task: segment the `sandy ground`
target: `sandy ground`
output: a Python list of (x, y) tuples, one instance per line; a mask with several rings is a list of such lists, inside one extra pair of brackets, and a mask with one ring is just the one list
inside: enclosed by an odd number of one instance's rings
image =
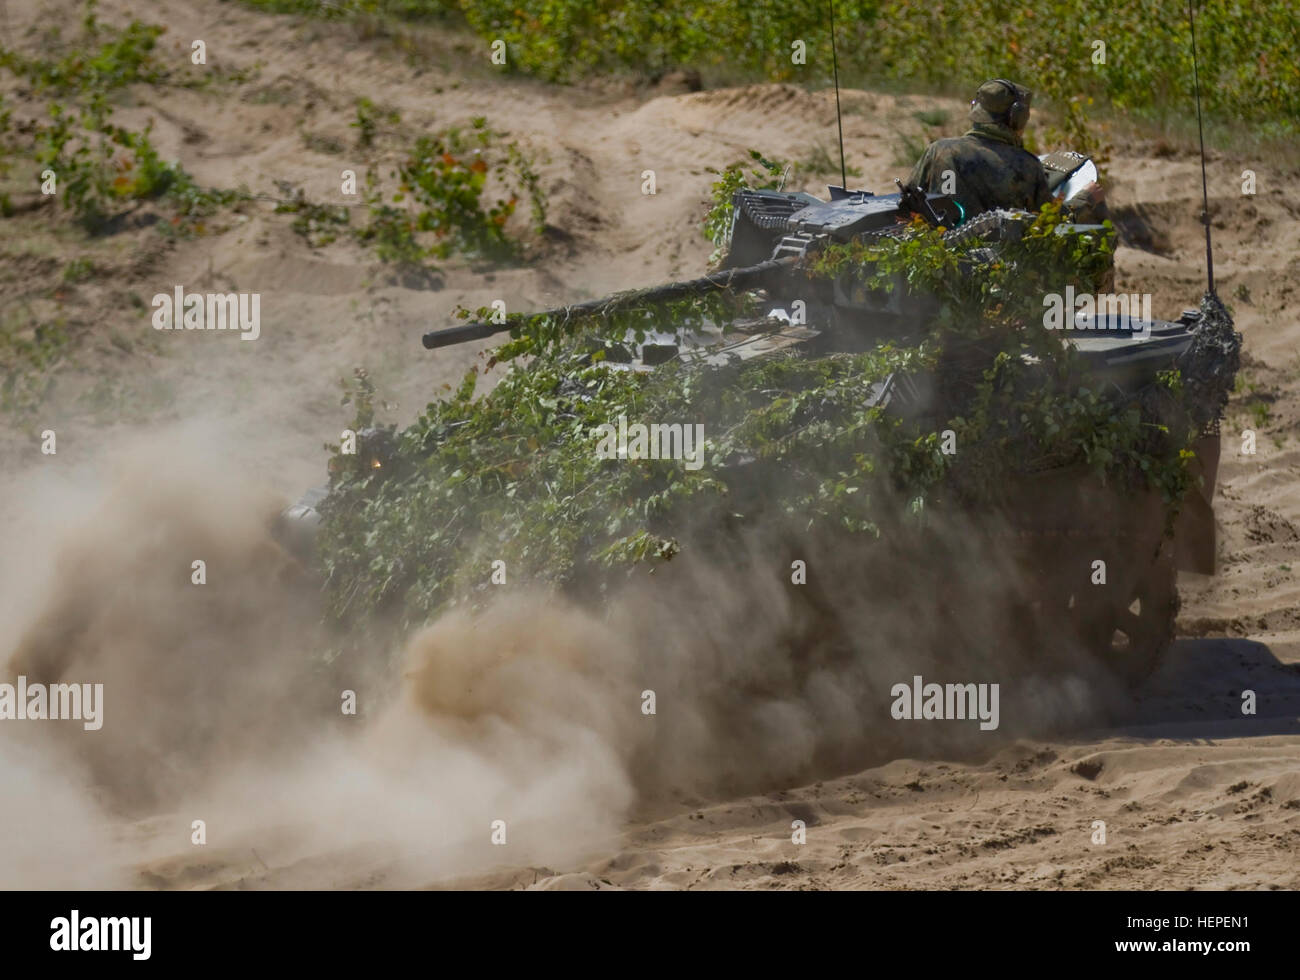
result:
[[(284, 183), (330, 200), (342, 168), (365, 169), (348, 124), (358, 95), (401, 111), (400, 140), (481, 114), (539, 154), (552, 227), (522, 267), (487, 271), (449, 260), (435, 288), (405, 288), (352, 244), (310, 251), (265, 201), (237, 220), (219, 220), (198, 239), (172, 241), (143, 226), (92, 242), (42, 208), (6, 221), (0, 248), (0, 288), (6, 306), (64, 318), (85, 340), (42, 415), (0, 433), (7, 533), (21, 537), (51, 481), (64, 487), (60, 513), (72, 521), (80, 497), (50, 476), (35, 433), (50, 425), (60, 430), (58, 463), (69, 474), (95, 470), (131, 434), (194, 416), (220, 420), (223, 467), (250, 472), (284, 498), (322, 478), (322, 451), (345, 420), (336, 380), (365, 363), (400, 424), (477, 359), (482, 345), (424, 353), (419, 333), (449, 322), (452, 309), (503, 299), (511, 309), (549, 305), (703, 271), (711, 247), (699, 234), (711, 174), (752, 147), (796, 160), (835, 142), (832, 94), (773, 85), (691, 93), (680, 87), (565, 89), (495, 76), (467, 41), (418, 30), (410, 63), (384, 38), (359, 39), (350, 29), (257, 14), (237, 5), (159, 0), (147, 16), (168, 26), (163, 49), (182, 64), (191, 37), (205, 38), (212, 66), (258, 69), (253, 79), (196, 90), (138, 88), (119, 112), (126, 122), (154, 119), (156, 143), (204, 183), (283, 197)], [(1209, 160), (1218, 282), (1247, 341), (1246, 387), (1229, 409), (1218, 497), (1219, 575), (1183, 578), (1179, 638), (1162, 670), (1116, 710), (1051, 739), (979, 742), (939, 757), (902, 758), (823, 781), (738, 799), (675, 798), (631, 803), (625, 823), (566, 864), (469, 870), (420, 880), (418, 885), (553, 888), (1294, 888), (1300, 885), (1300, 565), (1300, 324), (1293, 310), (1300, 266), (1300, 205), (1285, 193), (1296, 173), (1245, 153), (1215, 151)], [(1204, 285), (1197, 157), (1155, 140), (1117, 140), (1109, 202), (1125, 234), (1117, 288), (1151, 290), (1157, 315), (1171, 316), (1197, 301)], [(279, 862), (247, 840), (202, 850), (166, 844), (170, 813), (105, 821), (114, 842), (150, 842), (148, 857), (129, 866), (137, 887), (369, 887), (412, 883), (392, 874), (392, 856), (339, 847)], [(961, 101), (846, 91), (845, 143), (860, 186), (885, 189), (908, 168), (897, 161), (898, 130), (920, 132), (913, 111), (942, 107), (961, 119)], [(262, 340), (154, 333), (128, 296), (148, 297), (177, 281), (192, 289), (262, 292)], [(51, 568), (51, 548), (38, 542), (3, 563), (7, 624), (21, 624)], [(8, 32), (18, 39), (36, 15), (66, 16), (73, 4), (47, 3), (9, 10)], [(74, 255), (92, 258), (98, 274), (80, 285), (62, 281), (62, 268)], [(1269, 408), (1254, 457), (1238, 452), (1258, 403)], [(346, 149), (336, 155), (308, 149), (306, 134), (336, 138)], [(132, 5), (105, 1), (103, 19), (126, 21)], [(1258, 692), (1258, 714), (1240, 714), (1240, 691)], [(1258, 195), (1240, 194), (1242, 170), (1258, 172)], [(658, 194), (639, 192), (645, 169), (656, 171)], [(806, 844), (791, 843), (794, 820), (806, 824)], [(1106, 844), (1093, 843), (1094, 821), (1105, 821)]]

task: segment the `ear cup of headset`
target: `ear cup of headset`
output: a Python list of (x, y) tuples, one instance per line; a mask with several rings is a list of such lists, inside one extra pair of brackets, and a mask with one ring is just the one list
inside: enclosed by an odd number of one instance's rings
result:
[(1030, 106), (1017, 98), (1008, 112), (1008, 122), (1011, 128), (1017, 130), (1023, 130), (1027, 123), (1030, 115)]
[(1028, 121), (1030, 113), (1030, 107), (1029, 100), (1022, 97), (1020, 89), (1008, 80), (1002, 79), (995, 80), (1002, 85), (1013, 95), (1013, 101), (1007, 112), (1008, 125), (1013, 129), (1020, 130), (1024, 128)]

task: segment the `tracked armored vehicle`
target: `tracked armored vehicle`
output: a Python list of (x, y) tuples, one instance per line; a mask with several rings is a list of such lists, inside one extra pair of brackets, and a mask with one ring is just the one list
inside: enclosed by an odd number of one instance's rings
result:
[[(1195, 444), (1195, 484), (1179, 502), (1105, 486), (1086, 465), (1026, 461), (1015, 486), (1006, 487), (996, 514), (979, 515), (979, 523), (996, 530), (991, 545), (1014, 557), (1029, 587), (1018, 598), (1036, 622), (1065, 630), (1118, 674), (1133, 682), (1152, 671), (1172, 639), (1177, 604), (1176, 575), (1180, 569), (1212, 573), (1216, 556), (1212, 505), (1219, 454), (1218, 422), (1237, 368), (1240, 338), (1212, 293), (1199, 307), (1168, 321), (1115, 309), (1076, 314), (1058, 336), (1077, 351), (1091, 383), (1120, 405), (1140, 401), (1151, 424), (1159, 425), (1160, 405), (1146, 397), (1161, 373), (1178, 369), (1192, 394), (1200, 437)], [(798, 351), (807, 356), (867, 350), (924, 333), (936, 310), (935, 300), (905, 288), (868, 288), (850, 275), (813, 284), (798, 272), (808, 258), (830, 243), (866, 242), (900, 234), (916, 216), (945, 231), (947, 242), (978, 242), (967, 254), (975, 261), (996, 262), (1001, 246), (1025, 233), (1036, 217), (1026, 212), (992, 211), (967, 219), (956, 200), (900, 185), (896, 193), (879, 195), (833, 187), (826, 202), (805, 193), (745, 189), (735, 193), (729, 251), (719, 271), (707, 276), (548, 311), (561, 324), (654, 302), (720, 290), (753, 294), (758, 315), (685, 334), (629, 335), (607, 362), (612, 370), (649, 371), (672, 359), (720, 364)], [(937, 425), (961, 412), (963, 394), (941, 377), (893, 374), (875, 387), (869, 398), (888, 412)], [(1092, 161), (1075, 153), (1058, 153), (1042, 158), (1055, 194), (1063, 202), (1097, 176)], [(308, 547), (329, 487), (312, 490), (283, 516), (284, 533), (301, 548)], [(424, 347), (433, 349), (503, 333), (510, 325), (482, 322), (426, 333)], [(361, 432), (359, 452), (381, 467), (393, 434), (385, 429)], [(1075, 223), (1058, 226), (1059, 233), (1099, 239), (1102, 225)]]

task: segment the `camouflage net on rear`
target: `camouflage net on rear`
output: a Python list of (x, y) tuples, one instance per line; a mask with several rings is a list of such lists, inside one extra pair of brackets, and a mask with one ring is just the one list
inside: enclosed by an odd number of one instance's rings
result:
[(1239, 370), (1242, 335), (1235, 330), (1231, 315), (1215, 293), (1206, 292), (1200, 304), (1201, 321), (1196, 330), (1193, 344), (1180, 360), (1179, 367), (1188, 396), (1187, 403), (1192, 417), (1202, 431), (1217, 432)]

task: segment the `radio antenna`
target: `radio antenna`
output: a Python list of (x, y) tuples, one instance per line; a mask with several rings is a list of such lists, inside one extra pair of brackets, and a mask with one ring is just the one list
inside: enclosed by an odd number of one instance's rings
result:
[(1202, 219), (1205, 226), (1208, 291), (1210, 295), (1215, 295), (1211, 235), (1211, 225), (1208, 201), (1208, 188), (1206, 174), (1206, 160), (1204, 142), (1195, 35), (1193, 0), (1188, 0), (1188, 10), (1191, 35), (1194, 81), (1194, 95), (1196, 104), (1203, 189), (1203, 210)]
[(838, 69), (835, 39), (835, 23), (834, 0), (828, 0), (830, 13), (830, 36), (832, 52), (834, 82), (840, 157), (842, 177), (842, 188), (847, 193), (847, 176), (845, 160), (841, 109), (838, 76)]

